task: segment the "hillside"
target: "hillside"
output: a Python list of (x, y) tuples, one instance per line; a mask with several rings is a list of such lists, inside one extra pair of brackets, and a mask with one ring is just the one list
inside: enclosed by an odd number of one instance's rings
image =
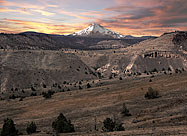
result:
[[(51, 125), (55, 118), (62, 112), (66, 117), (70, 119), (75, 126), (76, 133), (62, 134), (60, 136), (73, 136), (71, 135), (80, 136), (115, 136), (113, 135), (124, 136), (133, 135), (137, 136), (142, 135), (146, 136), (155, 135), (175, 135), (182, 136), (187, 135), (187, 131), (186, 127), (187, 123), (187, 89), (187, 73), (183, 73), (181, 74), (165, 75), (152, 78), (153, 82), (149, 82), (149, 78), (128, 79), (120, 81), (118, 80), (111, 80), (99, 87), (94, 87), (90, 89), (85, 89), (81, 91), (62, 92), (54, 94), (54, 96), (50, 99), (45, 99), (41, 96), (35, 96), (23, 99), (23, 102), (18, 99), (7, 101), (0, 101), (1, 108), (0, 111), (0, 127), (2, 127), (4, 118), (8, 117), (14, 120), (19, 131), (26, 135), (25, 127), (29, 120), (36, 122), (38, 133), (32, 135), (35, 136), (50, 136), (54, 134)], [(106, 117), (115, 118), (122, 123), (125, 128), (125, 131), (115, 132), (102, 132), (103, 122)], [(146, 93), (148, 87), (158, 90), (161, 97), (157, 99), (151, 99), (149, 100), (144, 98), (144, 94)], [(126, 104), (132, 116), (128, 117), (123, 117), (121, 114), (123, 102)], [(94, 130), (95, 118), (96, 120), (96, 126), (98, 131)]]
[(31, 91), (31, 87), (38, 88), (43, 88), (43, 85), (47, 86), (48, 89), (55, 85), (59, 87), (58, 90), (67, 90), (68, 88), (63, 83), (64, 81), (68, 82), (72, 82), (97, 78), (97, 75), (93, 73), (93, 71), (79, 59), (76, 55), (69, 53), (65, 53), (58, 51), (14, 51), (10, 50), (8, 51), (4, 51), (0, 50), (0, 81), (1, 85), (0, 92), (5, 94), (0, 96), (3, 98), (12, 94), (23, 95), (21, 90), (29, 89), (25, 95), (30, 95)]
[[(24, 32), (26, 33), (14, 34), (6, 34), (0, 33), (0, 49), (7, 49), (26, 50), (58, 50), (66, 48), (71, 49), (89, 50), (94, 49), (109, 49), (113, 48), (114, 45), (116, 49), (117, 48), (126, 47), (144, 40), (145, 39), (124, 39), (104, 38), (98, 38), (78, 37), (69, 36), (57, 35), (52, 35), (40, 33), (30, 32)], [(104, 42), (110, 40), (115, 41), (114, 44), (112, 41), (109, 46), (108, 43)], [(99, 47), (102, 42), (103, 47)]]
[[(21, 133), (26, 134), (25, 127), (28, 121), (36, 121), (38, 133), (33, 134), (37, 136), (50, 136), (54, 134), (51, 125), (53, 121), (61, 111), (70, 119), (75, 126), (76, 133), (66, 135), (89, 136), (95, 135), (99, 136), (114, 135), (143, 135), (147, 136), (156, 134), (161, 135), (187, 135), (186, 125), (187, 113), (186, 108), (187, 102), (186, 98), (187, 80), (187, 52), (186, 48), (187, 44), (187, 32), (176, 32), (164, 34), (158, 38), (150, 39), (131, 45), (127, 42), (133, 41), (123, 40), (92, 38), (68, 37), (29, 32), (15, 35), (0, 34), (1, 45), (0, 54), (0, 103), (1, 107), (0, 112), (0, 128), (2, 127), (3, 121), (6, 117), (12, 118), (15, 122), (17, 127)], [(102, 131), (103, 121), (107, 117), (122, 122), (126, 131), (106, 133)], [(161, 98), (146, 100), (144, 96), (150, 86), (155, 90), (159, 91)], [(125, 103), (133, 116), (127, 117), (122, 117), (121, 111), (123, 103)], [(55, 93), (51, 98), (47, 99), (43, 97), (45, 93), (50, 91)], [(93, 130), (96, 125), (97, 131)], [(67, 45), (68, 49), (63, 46)]]
[[(185, 38), (186, 34), (185, 32), (168, 33), (156, 39), (149, 39), (129, 47), (125, 48), (105, 50), (91, 50), (87, 51), (83, 50), (63, 49), (59, 51), (39, 50), (0, 50), (0, 70), (1, 92), (6, 92), (2, 97), (8, 98), (11, 94), (15, 94), (17, 96), (29, 96), (32, 92), (31, 87), (37, 88), (41, 92), (38, 95), (50, 88), (52, 86), (57, 86), (56, 91), (69, 90), (74, 90), (79, 88), (79, 84), (77, 82), (84, 80), (85, 81), (84, 86), (85, 87), (88, 81), (86, 80), (90, 80), (90, 82), (95, 79), (105, 80), (111, 78), (131, 78), (153, 76), (165, 74), (179, 73), (183, 72), (187, 70), (187, 59)], [(109, 43), (117, 44), (115, 40), (109, 40), (100, 42), (100, 48), (104, 48), (101, 44), (111, 44)], [(29, 93), (21, 94), (22, 90), (27, 90)], [(63, 84), (64, 80), (69, 83), (69, 85)], [(47, 85), (47, 89), (43, 89), (43, 85)], [(179, 34), (184, 40), (179, 40)], [(11, 90), (20, 90), (17, 92)]]
[(187, 44), (186, 40), (181, 39), (180, 43), (178, 42), (174, 42), (175, 38), (179, 35), (184, 39), (187, 39), (187, 37), (185, 38), (186, 32), (178, 32), (174, 33), (171, 33), (167, 34), (155, 39), (150, 39), (146, 40), (134, 45), (130, 46), (126, 48), (112, 50), (92, 52), (77, 53), (78, 56), (88, 65), (97, 69), (97, 71), (101, 72), (103, 75), (108, 76), (113, 73), (118, 75), (125, 76), (131, 74), (131, 75), (141, 73), (149, 74), (151, 71), (158, 72), (156, 71), (161, 72), (168, 71), (168, 69), (173, 72), (185, 70), (187, 69), (187, 58), (185, 49), (187, 45)]

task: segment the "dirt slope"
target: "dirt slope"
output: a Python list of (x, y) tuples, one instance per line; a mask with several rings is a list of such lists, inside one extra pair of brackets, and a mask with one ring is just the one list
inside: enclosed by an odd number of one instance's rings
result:
[[(25, 98), (22, 102), (18, 99), (7, 101), (0, 101), (1, 108), (0, 111), (0, 124), (2, 125), (4, 118), (9, 117), (13, 118), (16, 124), (16, 126), (21, 132), (25, 133), (25, 129), (27, 121), (35, 121), (38, 127), (39, 133), (35, 135), (43, 136), (44, 135), (52, 135), (51, 122), (57, 117), (60, 112), (63, 112), (72, 122), (75, 126), (76, 133), (72, 134), (61, 134), (64, 135), (75, 135), (79, 136), (96, 135), (120, 135), (118, 136), (127, 135), (179, 135), (183, 136), (187, 134), (186, 125), (187, 127), (187, 85), (187, 76), (186, 72), (181, 74), (169, 75), (160, 76), (153, 78), (153, 82), (149, 82), (147, 78), (136, 79), (119, 81), (113, 80), (103, 86), (79, 91), (57, 93), (50, 99), (46, 100), (41, 96)], [(115, 118), (124, 123), (125, 131), (120, 132), (106, 133), (102, 133), (102, 122), (107, 117)], [(144, 95), (150, 86), (154, 89), (158, 90), (161, 96), (160, 98), (151, 100), (145, 100)], [(120, 113), (121, 112), (123, 103), (125, 102), (132, 115), (131, 117), (122, 117)], [(94, 131), (94, 121), (96, 117), (98, 132)]]
[[(139, 72), (137, 73), (149, 72), (153, 71), (155, 69), (158, 71), (162, 71), (163, 69), (168, 70), (169, 67), (174, 73), (176, 69), (177, 70), (187, 69), (187, 54), (185, 50), (185, 49), (187, 45), (186, 41), (187, 37), (184, 36), (186, 36), (186, 32), (175, 32), (177, 33), (172, 33), (166, 34), (158, 38), (154, 39), (149, 39), (129, 47), (120, 49), (101, 51), (78, 52), (77, 54), (86, 64), (91, 66), (95, 68), (97, 71), (101, 72), (104, 76), (108, 76), (112, 73), (119, 75), (133, 74)], [(177, 41), (176, 39), (177, 36)]]
[(83, 80), (92, 79), (96, 78), (91, 69), (80, 60), (76, 55), (69, 53), (65, 53), (58, 51), (40, 51), (42, 50), (36, 51), (10, 51), (12, 50), (5, 51), (1, 50), (0, 53), (0, 74), (1, 92), (5, 92), (8, 91), (8, 92), (13, 88), (21, 89), (25, 89), (33, 87), (40, 87), (44, 84), (48, 86), (52, 86), (55, 82), (56, 83), (60, 85), (65, 81), (69, 81), (70, 82)]

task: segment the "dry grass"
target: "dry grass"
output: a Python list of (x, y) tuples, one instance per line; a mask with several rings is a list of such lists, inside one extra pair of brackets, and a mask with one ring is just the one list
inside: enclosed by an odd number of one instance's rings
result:
[[(187, 112), (186, 108), (187, 102), (187, 73), (181, 73), (183, 74), (168, 75), (164, 75), (153, 78), (153, 82), (149, 82), (149, 79), (145, 78), (135, 79), (126, 79), (121, 81), (117, 80), (109, 81), (105, 85), (85, 90), (77, 91), (56, 93), (51, 99), (46, 100), (41, 96), (31, 97), (25, 98), (21, 103), (18, 99), (7, 101), (0, 101), (0, 123), (2, 128), (3, 120), (7, 117), (13, 118), (18, 128), (21, 132), (25, 133), (26, 123), (29, 121), (35, 121), (40, 132), (35, 135), (43, 136), (52, 134), (51, 122), (58, 116), (60, 112), (63, 112), (67, 118), (71, 119), (73, 124), (75, 125), (76, 133), (72, 134), (65, 134), (68, 135), (93, 135), (97, 136), (116, 135), (166, 135), (187, 135)], [(123, 122), (126, 130), (122, 132), (105, 133), (101, 132), (102, 124), (103, 120), (107, 117), (116, 118)], [(149, 100), (144, 99), (144, 95), (150, 85), (154, 89), (158, 90), (162, 97), (157, 99)], [(122, 117), (120, 114), (123, 102), (125, 102), (132, 115), (131, 117)], [(97, 122), (97, 127), (99, 131), (95, 132), (94, 129), (94, 120), (96, 116)]]

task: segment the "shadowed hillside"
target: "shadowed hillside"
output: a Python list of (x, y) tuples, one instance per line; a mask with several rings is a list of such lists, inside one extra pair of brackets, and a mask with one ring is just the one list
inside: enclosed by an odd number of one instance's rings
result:
[(8, 93), (9, 93), (17, 88), (16, 90), (22, 91), (20, 90), (25, 89), (27, 89), (33, 87), (38, 88), (36, 87), (41, 87), (44, 85), (49, 87), (53, 85), (53, 84), (62, 85), (64, 81), (69, 82), (85, 80), (97, 78), (97, 75), (93, 73), (93, 71), (79, 59), (80, 58), (75, 55), (70, 53), (65, 53), (58, 51), (14, 51), (8, 50), (10, 51), (0, 51), (0, 70), (1, 70), (0, 74), (1, 92)]
[[(102, 38), (95, 38), (77, 37), (58, 35), (52, 35), (40, 33), (30, 32), (24, 32), (26, 33), (14, 34), (5, 34), (1, 33), (0, 36), (0, 49), (17, 49), (21, 50), (23, 49), (36, 50), (40, 49), (47, 50), (57, 50), (65, 48), (74, 49), (87, 49), (85, 50), (94, 49), (106, 49), (117, 48), (126, 47), (128, 46), (139, 42), (144, 40), (146, 39), (122, 39)], [(110, 44), (108, 44), (108, 40), (110, 40), (115, 42), (110, 42)]]

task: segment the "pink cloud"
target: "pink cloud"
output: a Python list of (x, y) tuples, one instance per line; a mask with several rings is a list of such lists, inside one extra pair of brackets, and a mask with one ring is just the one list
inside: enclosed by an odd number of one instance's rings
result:
[(15, 12), (23, 14), (32, 15), (31, 13), (24, 8), (13, 9), (5, 8), (0, 8), (0, 12)]

